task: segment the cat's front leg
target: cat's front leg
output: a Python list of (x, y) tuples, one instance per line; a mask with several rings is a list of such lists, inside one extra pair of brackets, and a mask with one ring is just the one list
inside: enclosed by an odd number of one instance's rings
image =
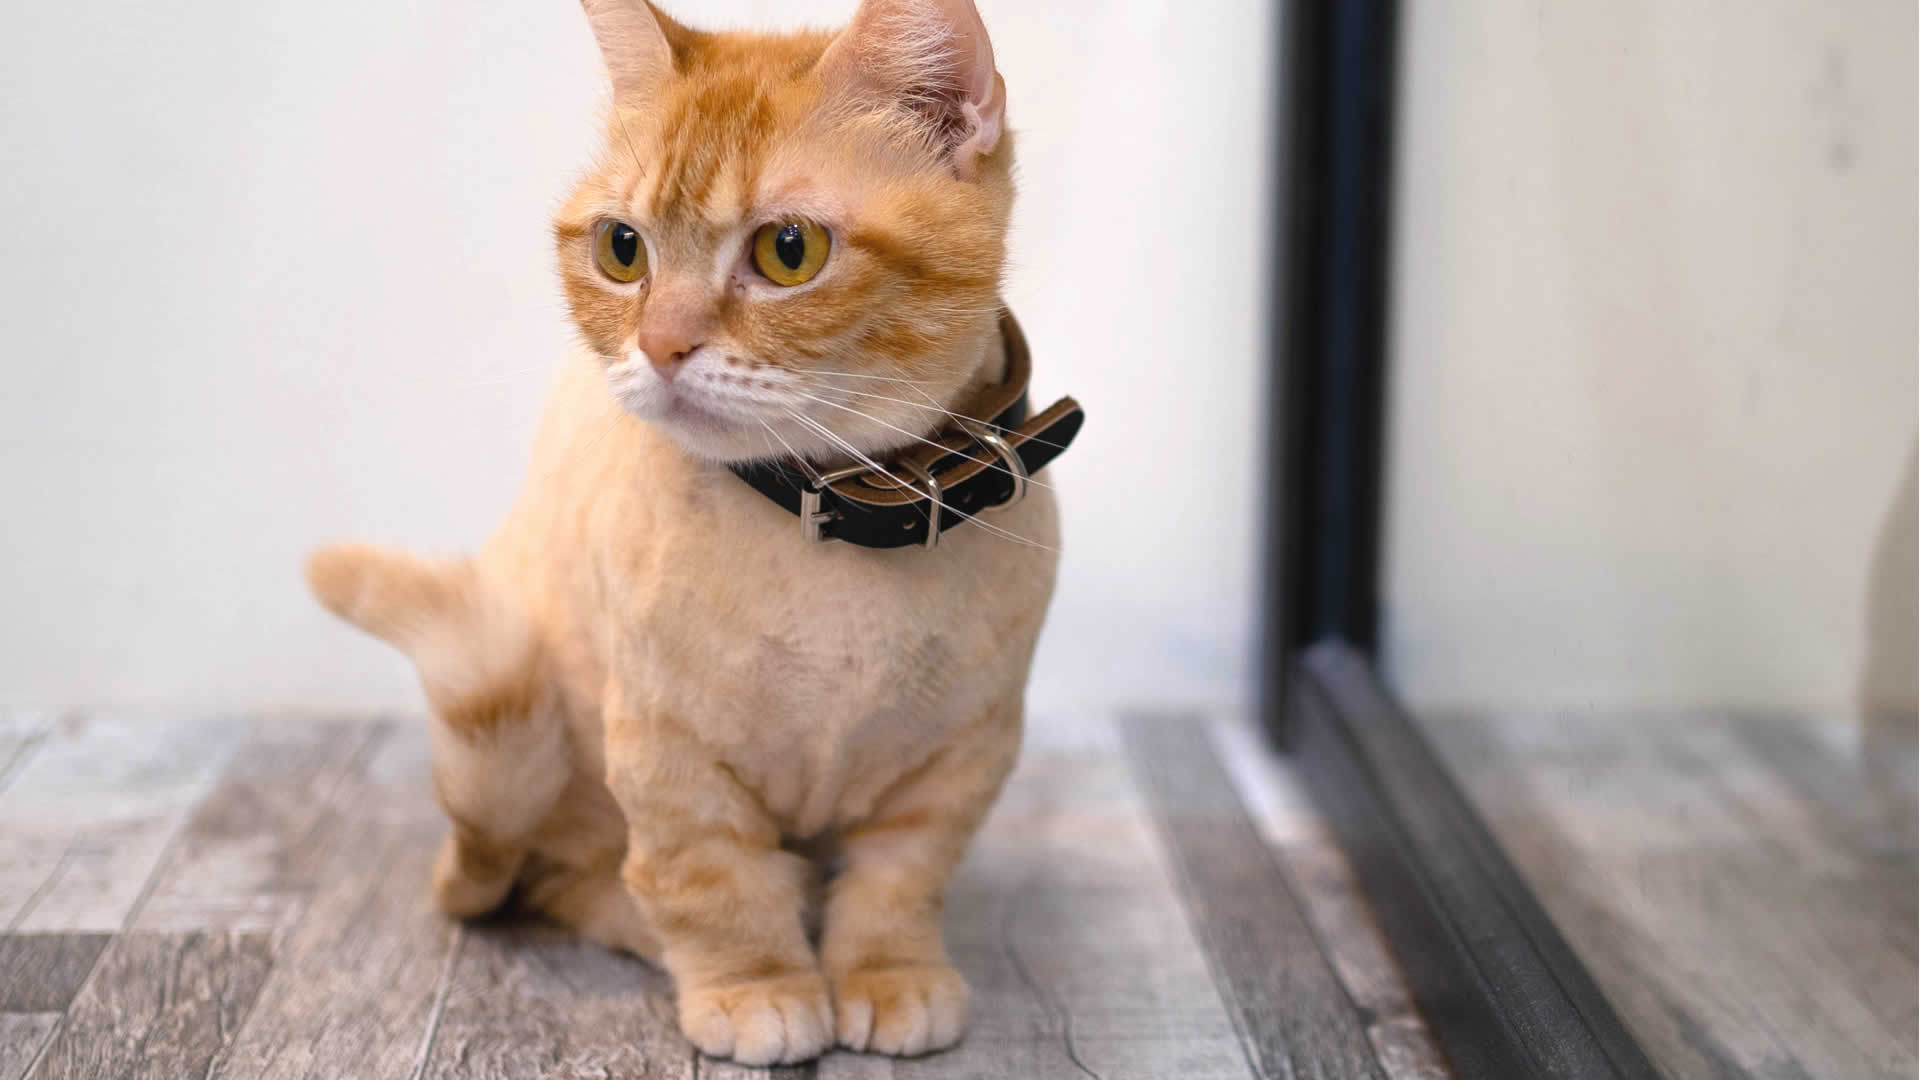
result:
[(622, 876), (662, 946), (661, 962), (675, 980), (682, 1033), (704, 1053), (755, 1065), (811, 1060), (832, 1045), (832, 1001), (803, 926), (806, 885), (811, 868), (804, 859), (780, 848), (778, 829), (752, 793), (702, 745), (669, 718), (651, 717), (618, 723), (610, 716), (607, 731), (608, 783), (627, 820), (629, 843)]
[(966, 1028), (969, 988), (947, 957), (940, 924), (947, 881), (1013, 764), (1020, 736), (1020, 708), (1017, 704), (994, 711), (890, 791), (864, 821), (841, 832), (842, 869), (829, 888), (821, 958), (833, 986), (838, 1043), (849, 1049), (899, 1055), (920, 1054), (953, 1046)]

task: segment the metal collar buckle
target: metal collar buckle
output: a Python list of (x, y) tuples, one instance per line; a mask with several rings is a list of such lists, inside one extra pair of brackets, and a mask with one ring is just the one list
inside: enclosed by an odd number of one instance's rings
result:
[[(839, 511), (823, 508), (823, 495), (831, 484), (857, 476), (884, 476), (897, 487), (910, 490), (914, 487), (886, 470), (855, 463), (810, 479), (802, 489), (799, 515), (803, 536), (809, 541), (824, 542), (835, 538), (824, 535), (823, 526), (840, 517)], [(1007, 498), (987, 509), (1002, 509), (1016, 505), (1026, 497), (1029, 487), (1029, 474), (1025, 462), (993, 426), (969, 419), (962, 419), (959, 424), (968, 436), (999, 459), (999, 469), (1013, 479), (1012, 489)], [(903, 460), (896, 466), (911, 475), (929, 502), (928, 513), (929, 528), (923, 547), (935, 549), (942, 534), (942, 519), (945, 509), (943, 487), (930, 470), (913, 460)]]
[[(826, 488), (835, 482), (864, 474), (883, 475), (898, 487), (911, 489), (911, 485), (883, 470), (875, 470), (863, 465), (850, 465), (811, 479), (801, 493), (800, 519), (803, 535), (808, 541), (821, 542), (834, 539), (823, 534), (823, 526), (841, 516), (837, 511), (822, 508), (822, 497)], [(924, 546), (929, 549), (936, 547), (941, 534), (944, 508), (941, 485), (926, 468), (913, 461), (902, 461), (899, 467), (910, 473), (919, 481), (931, 504), (928, 511), (929, 527)]]
[(1004, 509), (1018, 504), (1027, 496), (1029, 475), (1024, 461), (1004, 438), (991, 426), (982, 422), (963, 418), (959, 424), (975, 441), (995, 454), (1001, 461), (1004, 470), (1013, 480), (1012, 490), (1006, 499), (995, 505), (992, 509)]

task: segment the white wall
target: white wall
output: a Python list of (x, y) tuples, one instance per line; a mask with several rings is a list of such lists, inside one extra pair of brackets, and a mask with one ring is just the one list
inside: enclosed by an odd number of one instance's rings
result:
[[(322, 617), (298, 583), (300, 554), (324, 537), (361, 536), (437, 550), (474, 546), (515, 491), (541, 388), (568, 335), (549, 256), (546, 215), (589, 150), (601, 77), (583, 18), (571, 0), (488, 5), (439, 0), (320, 4), (303, 0), (217, 3), (11, 5), (0, 17), (0, 324), (6, 331), (5, 389), (0, 394), (0, 703), (145, 702), (224, 705), (412, 705), (418, 697), (400, 660)], [(982, 1), (1007, 84), (1022, 166), (1011, 298), (1035, 345), (1037, 394), (1076, 393), (1091, 415), (1078, 447), (1054, 468), (1066, 498), (1068, 559), (1034, 686), (1038, 702), (1227, 696), (1238, 691), (1251, 605), (1254, 468), (1268, 34), (1263, 5)], [(713, 26), (839, 22), (852, 0), (668, 3)]]
[(1421, 704), (1601, 706), (1732, 704), (1843, 709), (1864, 695), (1913, 701), (1916, 222), (1915, 5), (1904, 0), (1539, 3), (1406, 4), (1397, 221), (1386, 614), (1392, 668), (1401, 687)]

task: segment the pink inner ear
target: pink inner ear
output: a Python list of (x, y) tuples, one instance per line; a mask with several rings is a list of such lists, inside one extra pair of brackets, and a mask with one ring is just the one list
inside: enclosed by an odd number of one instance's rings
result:
[(821, 62), (830, 82), (868, 94), (909, 102), (922, 112), (934, 112), (936, 124), (953, 135), (954, 164), (963, 176), (971, 177), (977, 157), (992, 152), (1001, 136), (1004, 112), (1004, 83), (996, 69), (992, 47), (973, 0), (865, 0), (846, 31), (833, 44)]
[(992, 85), (986, 99), (979, 103), (969, 101), (962, 105), (962, 115), (966, 122), (964, 130), (971, 132), (956, 149), (955, 157), (964, 177), (972, 179), (974, 160), (992, 152), (1000, 138), (1004, 112), (1004, 81), (995, 71), (992, 75)]
[(952, 45), (961, 85), (966, 89), (968, 103), (985, 108), (996, 94), (997, 71), (992, 47), (984, 25), (972, 0), (939, 0), (934, 6), (940, 9), (953, 31)]
[(1004, 112), (1004, 81), (997, 71), (992, 47), (983, 22), (972, 0), (943, 0), (942, 5), (952, 19), (955, 32), (955, 52), (961, 59), (961, 85), (966, 88), (967, 96), (960, 109), (967, 135), (956, 150), (956, 160), (969, 172), (974, 157), (992, 152), (999, 140)]

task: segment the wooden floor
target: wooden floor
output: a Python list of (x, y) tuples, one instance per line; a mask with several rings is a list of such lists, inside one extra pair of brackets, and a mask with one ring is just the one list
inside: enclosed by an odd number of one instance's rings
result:
[[(429, 797), (425, 734), (419, 722), (350, 722), (319, 717), (221, 718), (19, 715), (0, 720), (0, 1080), (22, 1077), (601, 1078), (761, 1075), (698, 1057), (674, 1031), (668, 981), (637, 960), (580, 944), (550, 927), (509, 920), (461, 927), (429, 911), (427, 865), (444, 826)], [(1021, 764), (955, 883), (948, 902), (949, 945), (975, 990), (973, 1028), (957, 1050), (912, 1062), (842, 1054), (774, 1073), (788, 1077), (1198, 1078), (1230, 1077), (1439, 1078), (1446, 1075), (1338, 855), (1285, 772), (1232, 723), (1037, 719)]]
[(1910, 1080), (1916, 1069), (1916, 887), (1913, 717), (1828, 724), (1779, 716), (1706, 714), (1625, 717), (1579, 715), (1425, 716), (1421, 723), (1554, 920), (1658, 1068), (1676, 1080), (1758, 1077)]

